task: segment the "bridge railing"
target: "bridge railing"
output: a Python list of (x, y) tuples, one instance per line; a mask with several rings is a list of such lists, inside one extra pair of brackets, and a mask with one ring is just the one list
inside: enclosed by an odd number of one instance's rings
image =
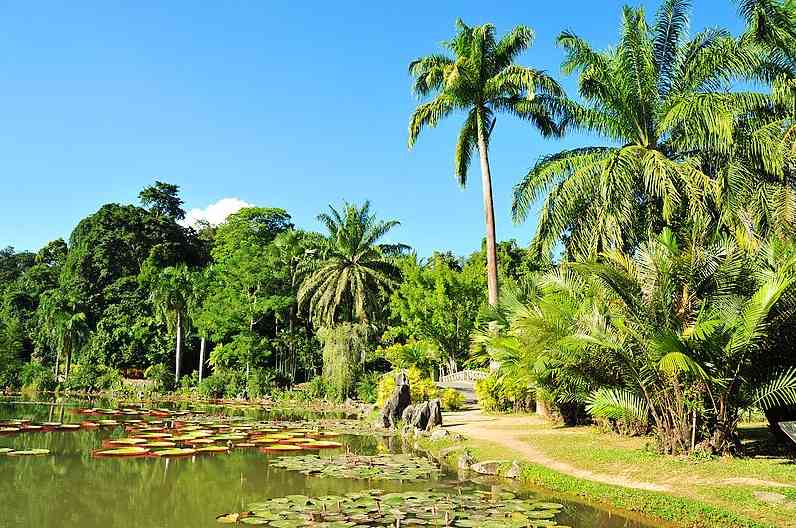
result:
[(445, 383), (448, 382), (474, 382), (487, 377), (488, 373), (483, 371), (469, 369), (467, 370), (463, 370), (440, 377), (439, 382)]

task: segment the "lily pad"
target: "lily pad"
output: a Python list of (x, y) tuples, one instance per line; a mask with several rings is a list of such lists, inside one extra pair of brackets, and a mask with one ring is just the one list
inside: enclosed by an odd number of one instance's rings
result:
[(99, 450), (95, 451), (93, 455), (103, 457), (128, 457), (145, 455), (149, 453), (149, 449), (144, 447), (136, 446), (130, 446), (128, 447), (122, 447), (113, 449)]

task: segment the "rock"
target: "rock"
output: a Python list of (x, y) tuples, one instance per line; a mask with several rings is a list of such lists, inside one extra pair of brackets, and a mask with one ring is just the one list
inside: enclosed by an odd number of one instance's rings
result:
[(402, 416), (404, 411), (411, 404), (411, 399), (410, 388), (408, 384), (402, 384), (397, 386), (393, 394), (383, 407), (381, 415), (384, 428), (394, 428)]
[(428, 421), (425, 427), (426, 430), (429, 431), (438, 426), (442, 426), (442, 420), (441, 403), (439, 399), (432, 399), (428, 404), (429, 414)]
[(408, 376), (405, 371), (401, 371), (401, 372), (397, 374), (395, 380), (397, 388), (403, 385), (407, 385), (408, 387), (409, 383)]
[(759, 500), (771, 504), (781, 504), (788, 500), (786, 496), (778, 493), (770, 492), (759, 491), (755, 491), (753, 494), (754, 497)]
[(464, 446), (458, 445), (457, 446), (453, 446), (440, 450), (439, 454), (439, 458), (441, 459), (445, 459), (451, 454), (457, 451), (464, 449)]
[(411, 424), (413, 417), (415, 409), (415, 405), (408, 405), (404, 410), (401, 416), (401, 420), (402, 420), (404, 424)]
[(426, 401), (414, 406), (414, 411), (413, 411), (410, 423), (415, 429), (425, 430), (428, 423), (429, 422), (430, 412), (429, 402)]
[(497, 475), (498, 471), (500, 465), (505, 463), (507, 461), (499, 460), (487, 460), (470, 465), (470, 470), (479, 474), (484, 475)]
[(447, 437), (451, 435), (450, 434), (447, 430), (441, 428), (437, 428), (432, 431), (430, 437), (431, 441), (437, 441)]
[(459, 458), (458, 463), (458, 467), (459, 471), (468, 471), (475, 462), (474, 458), (472, 456), (469, 451), (465, 451)]
[(516, 460), (513, 461), (511, 466), (504, 476), (508, 478), (516, 479), (520, 476), (522, 469)]

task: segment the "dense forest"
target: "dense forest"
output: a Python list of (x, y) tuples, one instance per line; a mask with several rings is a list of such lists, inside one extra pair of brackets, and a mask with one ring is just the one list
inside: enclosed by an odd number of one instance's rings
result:
[[(151, 378), (161, 391), (198, 388), (209, 396), (256, 397), (312, 379), (322, 373), (324, 347), (355, 336), (366, 355), (356, 359), (357, 366), (369, 361), (368, 370), (382, 372), (391, 366), (385, 356), (427, 354), (427, 376), (444, 369), (454, 369), (467, 358), (470, 334), (480, 308), (486, 303), (483, 253), (476, 253), (465, 259), (443, 252), (421, 260), (408, 246), (381, 244), (381, 238), (399, 222), (379, 220), (368, 204), (344, 204), (318, 216), (328, 231), (321, 233), (297, 230), (285, 209), (257, 207), (241, 209), (219, 225), (181, 226), (185, 215), (177, 186), (159, 182), (139, 193), (141, 205), (107, 204), (78, 223), (68, 241), (54, 240), (36, 253), (4, 249), (0, 255), (2, 306), (0, 313), (0, 382), (4, 387), (52, 389), (58, 385), (75, 390), (111, 389), (123, 378)], [(526, 252), (512, 242), (500, 244), (506, 279), (517, 281), (534, 269)], [(339, 388), (341, 398), (351, 394), (353, 377)]]

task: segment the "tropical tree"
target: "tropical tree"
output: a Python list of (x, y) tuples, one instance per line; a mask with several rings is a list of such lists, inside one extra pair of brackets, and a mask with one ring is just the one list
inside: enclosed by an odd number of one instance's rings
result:
[(648, 232), (658, 232), (665, 226), (677, 227), (684, 216), (704, 218), (704, 224), (715, 220), (718, 186), (702, 156), (726, 156), (732, 146), (737, 116), (767, 106), (771, 100), (766, 94), (740, 90), (733, 80), (757, 78), (763, 61), (757, 48), (732, 37), (726, 30), (708, 29), (688, 39), (689, 0), (665, 0), (651, 25), (642, 8), (624, 8), (619, 45), (607, 51), (596, 51), (588, 42), (567, 30), (557, 38), (567, 54), (562, 67), (566, 74), (578, 73), (580, 101), (568, 100), (562, 106), (564, 130), (581, 130), (605, 138), (611, 145), (570, 149), (541, 158), (515, 188), (513, 210), (515, 221), (523, 221), (536, 199), (544, 198), (532, 249), (546, 255), (561, 241), (570, 256), (590, 258), (605, 250), (631, 250), (645, 240)]
[(396, 284), (396, 278), (401, 274), (391, 258), (407, 249), (406, 245), (377, 243), (400, 222), (393, 220), (380, 222), (370, 208), (370, 203), (366, 201), (362, 206), (345, 202), (340, 212), (330, 205), (330, 213), (322, 213), (317, 217), (325, 226), (328, 233), (315, 250), (316, 262), (311, 264), (313, 269), (304, 278), (299, 288), (297, 299), (300, 308), (308, 308), (311, 320), (318, 326), (330, 326), (337, 322), (373, 322), (374, 315), (382, 310), (390, 292)]
[(185, 218), (185, 212), (182, 207), (183, 201), (179, 196), (179, 186), (158, 181), (153, 185), (145, 188), (139, 194), (139, 198), (143, 206), (147, 208), (156, 215), (174, 220), (181, 220)]
[(150, 298), (156, 311), (167, 324), (169, 328), (175, 335), (175, 383), (179, 383), (183, 345), (183, 336), (187, 321), (188, 308), (192, 285), (190, 272), (185, 265), (167, 267), (159, 271), (150, 283)]
[(69, 376), (73, 354), (83, 346), (87, 340), (89, 333), (86, 314), (81, 310), (75, 298), (59, 290), (48, 290), (42, 297), (39, 307), (44, 330), (56, 352), (54, 371), (57, 380), (59, 375), (60, 359), (63, 354), (66, 362), (64, 378)]
[(436, 54), (417, 59), (410, 63), (409, 72), (414, 79), (413, 90), (420, 98), (433, 97), (429, 101), (421, 103), (415, 110), (410, 120), (408, 146), (412, 149), (423, 127), (434, 127), (444, 118), (455, 112), (466, 112), (465, 122), (459, 133), (454, 157), (454, 171), (460, 185), (466, 185), (472, 153), (477, 149), (480, 156), (484, 208), (486, 223), (488, 299), (491, 305), (498, 303), (498, 280), (492, 181), (488, 151), (490, 138), (498, 113), (507, 113), (528, 121), (545, 137), (558, 135), (559, 129), (554, 120), (563, 91), (553, 79), (541, 71), (515, 64), (515, 59), (531, 45), (534, 35), (530, 27), (518, 26), (499, 40), (496, 39), (494, 26), (490, 24), (470, 27), (457, 19), (457, 35), (443, 46), (454, 56)]

